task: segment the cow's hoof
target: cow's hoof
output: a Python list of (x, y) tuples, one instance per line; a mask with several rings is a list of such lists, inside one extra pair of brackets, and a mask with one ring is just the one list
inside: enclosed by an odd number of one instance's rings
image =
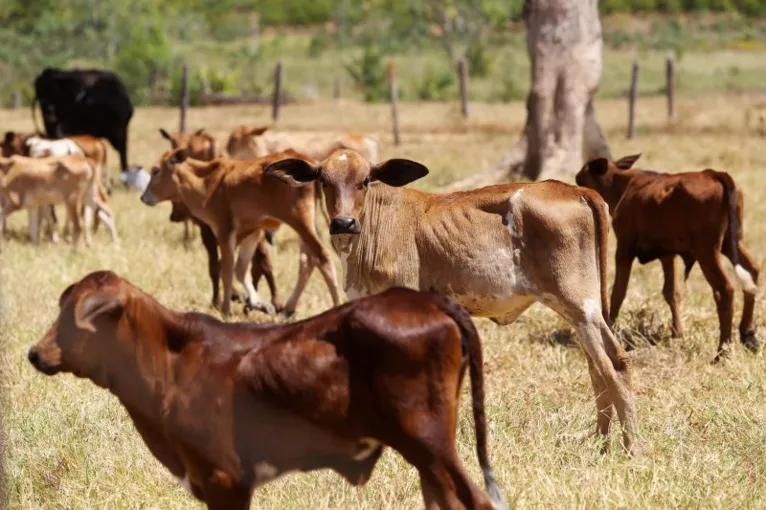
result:
[(245, 304), (244, 308), (245, 314), (251, 310), (255, 310), (259, 311), (268, 315), (275, 315), (276, 312), (274, 307), (271, 303), (265, 302), (261, 302), (251, 303), (248, 299)]
[(718, 351), (715, 357), (712, 361), (711, 364), (715, 365), (724, 362), (730, 358), (731, 352), (730, 348), (724, 347)]
[(286, 318), (290, 318), (295, 315), (295, 310), (291, 310), (283, 309), (281, 313)]
[(740, 334), (740, 339), (744, 347), (748, 349), (751, 353), (757, 353), (760, 347), (759, 342), (756, 336), (754, 331), (750, 331)]

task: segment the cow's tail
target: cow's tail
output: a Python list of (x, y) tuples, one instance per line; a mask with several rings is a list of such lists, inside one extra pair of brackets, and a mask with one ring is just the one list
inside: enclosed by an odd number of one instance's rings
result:
[(484, 387), (483, 358), (480, 337), (467, 311), (460, 305), (442, 296), (437, 296), (438, 307), (455, 322), (461, 333), (462, 346), (464, 354), (468, 357), (474, 424), (475, 428), (477, 455), (484, 479), (486, 490), (496, 510), (507, 510), (507, 505), (500, 491), (499, 486), (489, 463), (487, 443), (487, 424), (484, 405)]
[(596, 235), (596, 259), (599, 267), (598, 267), (602, 315), (607, 324), (610, 325), (607, 280), (607, 255), (608, 245), (609, 215), (607, 205), (599, 196), (594, 193), (585, 193), (584, 197), (592, 211), (595, 225)]
[(740, 219), (737, 208), (738, 204), (738, 195), (736, 185), (730, 175), (725, 172), (715, 172), (716, 179), (721, 183), (724, 189), (724, 204), (727, 209), (728, 217), (728, 235), (732, 260), (734, 267), (737, 279), (745, 292), (754, 295), (758, 290), (752, 275), (740, 264), (740, 256), (738, 248), (741, 230)]

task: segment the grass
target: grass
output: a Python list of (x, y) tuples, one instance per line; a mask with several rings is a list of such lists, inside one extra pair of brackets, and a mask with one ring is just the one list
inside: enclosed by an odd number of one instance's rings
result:
[[(594, 434), (595, 411), (585, 358), (576, 346), (555, 341), (553, 333), (567, 325), (552, 312), (537, 304), (511, 326), (499, 327), (486, 320), (476, 319), (484, 344), (491, 461), (510, 506), (524, 508), (764, 508), (766, 504), (766, 369), (763, 353), (753, 357), (737, 344), (729, 364), (710, 366), (717, 344), (717, 320), (711, 291), (696, 267), (683, 288), (682, 312), (687, 332), (685, 339), (669, 339), (670, 315), (661, 296), (661, 271), (658, 263), (635, 267), (627, 299), (616, 328), (640, 339), (642, 334), (657, 345), (640, 342), (635, 352), (635, 387), (646, 456), (632, 461), (617, 452), (601, 457)], [(209, 291), (203, 249), (196, 237), (188, 247), (182, 243), (182, 226), (168, 223), (169, 204), (146, 208), (136, 194), (118, 190), (112, 198), (122, 247), (112, 247), (104, 230), (95, 235), (93, 248), (73, 255), (67, 245), (32, 247), (24, 236), (25, 214), (12, 215), (9, 224), (16, 237), (4, 243), (0, 253), (2, 414), (5, 463), (5, 501), (7, 508), (201, 508), (148, 452), (116, 398), (88, 382), (68, 376), (48, 378), (36, 373), (26, 360), (26, 349), (37, 342), (56, 315), (58, 294), (70, 283), (95, 269), (110, 268), (174, 308), (208, 312)], [(643, 151), (639, 165), (671, 172), (713, 166), (729, 171), (746, 193), (744, 231), (747, 246), (760, 263), (766, 253), (766, 188), (763, 184), (766, 152), (755, 125), (745, 125), (745, 111), (764, 101), (763, 95), (680, 95), (675, 123), (666, 123), (664, 100), (641, 97), (638, 108), (638, 137), (628, 142), (624, 138), (627, 107), (623, 100), (601, 100), (596, 107), (616, 156)], [(384, 145), (383, 157), (410, 157), (429, 165), (431, 174), (413, 186), (431, 191), (493, 163), (519, 134), (524, 122), (524, 104), (496, 105), (472, 104), (472, 120), (461, 120), (456, 104), (403, 104), (401, 113), (402, 146), (392, 147), (388, 106), (341, 101), (285, 107), (279, 125), (285, 129), (360, 129), (378, 133)], [(415, 470), (388, 450), (366, 487), (356, 490), (331, 472), (289, 475), (256, 491), (253, 506), (266, 509), (415, 508), (422, 506)], [(176, 126), (177, 114), (173, 109), (139, 109), (131, 126), (130, 161), (149, 166), (165, 146), (156, 128)], [(268, 123), (268, 110), (259, 106), (190, 110), (189, 128), (205, 127), (221, 138), (238, 122)], [(286, 227), (276, 237), (275, 262), (279, 287), (286, 296), (296, 279), (297, 243)], [(480, 480), (466, 386), (458, 434), (460, 455), (476, 481)], [(331, 302), (321, 278), (315, 272), (298, 308), (300, 318), (328, 309)], [(31, 129), (28, 111), (0, 111), (1, 124), (8, 129)], [(764, 304), (757, 302), (757, 325), (763, 332)], [(740, 318), (741, 294), (737, 295), (735, 320)], [(111, 165), (116, 167), (116, 153), (110, 152)], [(610, 256), (609, 281), (614, 275)]]

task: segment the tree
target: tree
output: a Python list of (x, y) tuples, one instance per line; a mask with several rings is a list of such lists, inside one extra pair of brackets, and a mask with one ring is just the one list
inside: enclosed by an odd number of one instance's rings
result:
[(521, 137), (495, 167), (479, 175), (454, 184), (453, 188), (486, 184), (510, 178), (521, 178), (531, 180), (554, 178), (565, 180), (578, 171), (584, 161), (596, 157), (612, 157), (596, 118), (593, 102), (600, 83), (602, 68), (602, 37), (598, 9), (598, 0), (525, 0), (523, 17), (527, 30), (527, 47), (531, 65), (531, 86), (527, 98), (527, 121)]

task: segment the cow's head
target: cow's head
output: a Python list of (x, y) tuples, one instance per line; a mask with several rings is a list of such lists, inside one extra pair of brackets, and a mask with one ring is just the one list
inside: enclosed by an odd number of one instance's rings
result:
[(350, 150), (337, 150), (319, 165), (313, 165), (303, 159), (291, 158), (272, 163), (266, 168), (265, 173), (291, 184), (308, 182), (318, 180), (322, 185), (330, 218), (330, 232), (332, 236), (358, 234), (361, 229), (360, 219), (362, 215), (369, 186), (372, 182), (378, 181), (391, 186), (403, 186), (428, 174), (428, 169), (420, 163), (404, 159), (391, 159), (373, 166), (357, 152)]
[(21, 155), (25, 156), (29, 154), (28, 148), (25, 142), (32, 135), (26, 135), (22, 133), (10, 131), (7, 131), (4, 136), (2, 143), (2, 157), (9, 157), (15, 155)]
[(121, 325), (128, 299), (126, 286), (121, 278), (109, 271), (100, 271), (91, 273), (65, 289), (59, 299), (59, 313), (57, 319), (38, 343), (28, 351), (28, 360), (39, 371), (47, 375), (54, 375), (61, 372), (89, 378), (101, 386), (107, 386), (109, 382), (109, 369), (115, 367), (113, 361), (120, 350), (119, 343)]
[(187, 147), (189, 142), (189, 137), (188, 133), (184, 132), (176, 132), (171, 134), (162, 128), (160, 128), (159, 131), (162, 137), (169, 141), (171, 146), (173, 150)]
[(243, 125), (233, 129), (228, 139), (226, 149), (230, 157), (237, 159), (247, 159), (257, 157), (262, 157), (268, 155), (268, 151), (266, 145), (263, 135), (268, 129), (268, 126), (256, 127), (251, 127)]
[(626, 156), (616, 161), (611, 161), (606, 158), (597, 158), (587, 162), (583, 166), (577, 174), (575, 179), (577, 185), (589, 188), (598, 192), (610, 206), (611, 209), (619, 200), (624, 189), (624, 186), (620, 186), (621, 177), (626, 170), (629, 170), (641, 154), (637, 154)]
[(150, 181), (141, 196), (141, 201), (147, 205), (152, 206), (164, 201), (179, 199), (178, 185), (175, 176), (175, 166), (181, 164), (188, 158), (188, 150), (184, 148), (172, 150), (167, 151), (162, 155), (156, 165), (152, 167), (150, 175)]

